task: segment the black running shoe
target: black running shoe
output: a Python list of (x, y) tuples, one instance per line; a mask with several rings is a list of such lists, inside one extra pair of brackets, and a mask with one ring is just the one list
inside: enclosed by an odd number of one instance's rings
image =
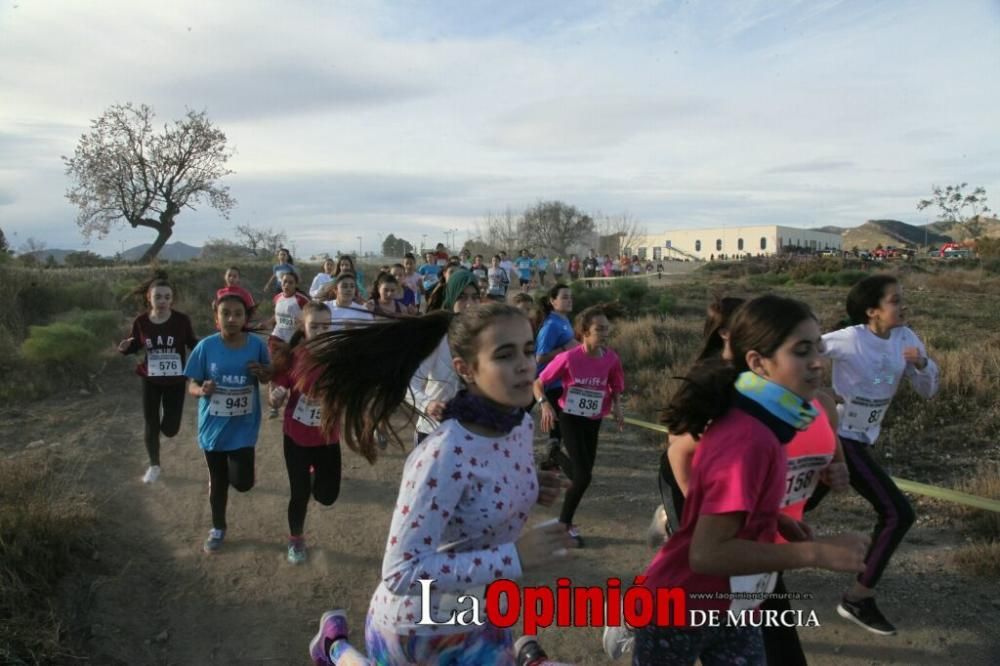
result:
[(873, 633), (885, 636), (896, 635), (896, 629), (882, 614), (877, 607), (873, 597), (868, 598), (855, 602), (850, 601), (844, 597), (836, 609), (840, 616), (853, 622)]
[(549, 658), (534, 636), (523, 636), (516, 641), (514, 646), (517, 666), (531, 666), (542, 662)]

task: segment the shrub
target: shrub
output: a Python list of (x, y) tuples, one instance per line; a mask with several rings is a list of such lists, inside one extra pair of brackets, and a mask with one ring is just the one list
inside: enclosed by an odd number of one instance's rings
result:
[(94, 335), (100, 342), (117, 341), (121, 339), (122, 321), (123, 317), (120, 312), (107, 310), (87, 311), (75, 310), (63, 316), (62, 321), (69, 324), (78, 326)]
[(44, 326), (32, 326), (29, 330), (29, 335), (21, 347), (22, 356), (31, 363), (44, 366), (48, 380), (55, 379), (58, 386), (62, 378), (89, 388), (91, 385), (91, 373), (96, 369), (99, 351), (106, 346), (98, 337), (78, 324), (58, 322)]
[(72, 651), (60, 629), (60, 622), (51, 600), (57, 596), (59, 581), (76, 567), (75, 557), (87, 544), (87, 531), (95, 520), (90, 498), (71, 496), (67, 484), (57, 483), (51, 463), (44, 455), (33, 455), (0, 462), (0, 664), (79, 663), (84, 659)]

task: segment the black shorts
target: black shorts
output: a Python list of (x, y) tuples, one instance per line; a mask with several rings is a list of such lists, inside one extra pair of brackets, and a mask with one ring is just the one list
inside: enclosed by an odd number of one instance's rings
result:
[(520, 287), (521, 286), (525, 286), (530, 284), (531, 280), (529, 279), (519, 278)]

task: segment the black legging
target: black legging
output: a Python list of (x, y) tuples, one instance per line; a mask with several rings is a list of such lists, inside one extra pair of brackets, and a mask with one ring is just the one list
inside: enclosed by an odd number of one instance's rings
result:
[[(339, 496), (341, 477), (341, 453), (339, 444), (331, 444), (320, 446), (300, 446), (286, 433), (284, 437), (284, 454), (290, 489), (290, 495), (287, 512), (290, 536), (302, 536), (310, 496), (324, 506), (331, 506)], [(312, 467), (312, 478), (309, 472)]]
[[(779, 622), (776, 627), (769, 624), (762, 628), (766, 656), (768, 665), (785, 666), (806, 666), (807, 662), (795, 627), (787, 627)], [(782, 598), (769, 598), (760, 606), (761, 610), (774, 610), (780, 613), (791, 609), (790, 601), (787, 597), (787, 590), (783, 581), (783, 573), (779, 572), (775, 588), (773, 592)]]
[(658, 479), (658, 483), (661, 500), (667, 516), (666, 532), (668, 536), (672, 535), (680, 526), (685, 497), (680, 488), (669, 462), (668, 454), (665, 450), (661, 455)]
[(571, 525), (576, 510), (591, 481), (596, 455), (601, 419), (594, 419), (568, 414), (564, 412), (559, 415), (559, 421), (562, 426), (563, 440), (571, 467), (567, 474), (571, 480), (571, 486), (566, 492), (560, 516), (560, 522)]
[[(842, 445), (850, 477), (850, 485), (873, 506), (877, 515), (870, 548), (866, 556), (866, 570), (857, 576), (857, 581), (868, 589), (876, 586), (894, 552), (915, 520), (915, 512), (906, 497), (870, 453), (871, 445), (854, 440), (841, 438)], [(814, 508), (829, 491), (829, 487), (821, 483), (807, 503), (806, 510)]]
[(160, 465), (160, 433), (167, 437), (172, 437), (176, 435), (180, 427), (187, 384), (183, 383), (165, 385), (156, 383), (146, 379), (142, 379), (142, 396), (145, 425), (144, 432), (144, 439), (150, 466)]
[(228, 489), (230, 485), (239, 492), (249, 491), (254, 486), (254, 470), (255, 450), (252, 446), (228, 451), (204, 451), (210, 475), (210, 500), (213, 528), (226, 530), (226, 510), (228, 498)]
[(563, 388), (561, 385), (556, 387), (545, 390), (545, 395), (547, 400), (553, 408), (556, 414), (556, 419), (551, 430), (548, 434), (550, 442), (555, 441), (561, 441), (562, 437), (560, 422), (560, 416), (562, 412), (559, 402), (563, 392)]

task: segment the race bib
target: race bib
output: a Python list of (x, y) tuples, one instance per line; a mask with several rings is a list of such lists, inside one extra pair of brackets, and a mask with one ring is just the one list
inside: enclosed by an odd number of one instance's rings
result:
[(209, 414), (213, 416), (228, 417), (243, 416), (251, 413), (253, 408), (253, 386), (237, 387), (217, 387), (210, 397)]
[(879, 427), (892, 398), (872, 399), (859, 396), (851, 399), (843, 408), (840, 423), (844, 429), (853, 432), (864, 433), (871, 429)]
[(149, 351), (147, 354), (147, 377), (167, 377), (180, 376), (183, 371), (180, 354), (176, 352)]
[(283, 329), (295, 329), (295, 320), (292, 316), (284, 314), (276, 314), (276, 324), (278, 328)]
[(597, 418), (601, 413), (605, 395), (604, 391), (587, 389), (577, 386), (571, 386), (567, 393), (563, 412), (570, 414), (590, 418)]
[(777, 580), (777, 572), (738, 576), (730, 576), (730, 591), (734, 594), (729, 609), (733, 611), (750, 610), (757, 607), (765, 600), (765, 596), (774, 590)]
[(804, 500), (810, 497), (818, 484), (820, 473), (830, 462), (833, 456), (817, 455), (790, 458), (787, 465), (786, 488), (783, 506), (788, 506)]
[(309, 401), (305, 395), (300, 395), (293, 414), (293, 419), (303, 424), (308, 427), (318, 427), (322, 419), (321, 403)]

